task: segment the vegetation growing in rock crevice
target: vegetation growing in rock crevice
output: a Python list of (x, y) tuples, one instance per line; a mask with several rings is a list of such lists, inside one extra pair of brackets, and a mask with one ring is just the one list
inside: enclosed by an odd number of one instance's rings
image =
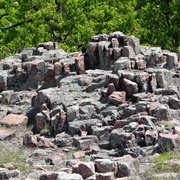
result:
[(176, 51), (180, 43), (180, 34), (179, 29), (180, 24), (178, 23), (180, 7), (180, 1), (176, 0), (171, 0), (156, 1), (148, 0), (144, 1), (136, 0), (129, 1), (125, 0), (120, 1), (116, 0), (107, 0), (109, 1), (99, 0), (49, 0), (45, 1), (39, 0), (28, 0), (25, 2), (21, 0), (1, 0), (0, 7), (0, 59), (22, 50), (27, 47), (36, 46), (38, 43), (48, 41), (59, 41), (59, 46), (67, 51), (75, 51), (80, 49), (88, 43), (92, 35), (104, 33), (108, 34), (111, 32), (119, 30), (126, 34), (134, 35), (140, 39), (142, 43), (159, 46)]

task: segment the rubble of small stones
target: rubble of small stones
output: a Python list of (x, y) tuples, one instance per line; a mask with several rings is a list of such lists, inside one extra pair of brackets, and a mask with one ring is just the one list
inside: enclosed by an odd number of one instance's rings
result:
[(118, 31), (110, 34), (102, 34), (92, 37), (85, 53), (80, 52), (68, 53), (58, 47), (57, 43), (49, 42), (39, 44), (37, 47), (25, 49), (20, 53), (0, 61), (0, 141), (5, 142), (16, 137), (16, 134), (5, 127), (33, 126), (32, 131), (28, 131), (22, 135), (22, 146), (33, 150), (26, 160), (28, 166), (33, 166), (34, 171), (23, 177), (18, 169), (13, 170), (0, 166), (0, 178), (16, 178), (30, 180), (34, 179), (47, 180), (62, 180), (67, 179), (85, 180), (141, 179), (140, 173), (143, 167), (141, 161), (144, 157), (172, 150), (179, 151), (180, 139), (180, 57), (176, 53), (156, 47), (141, 46), (139, 39), (133, 36), (127, 36)]

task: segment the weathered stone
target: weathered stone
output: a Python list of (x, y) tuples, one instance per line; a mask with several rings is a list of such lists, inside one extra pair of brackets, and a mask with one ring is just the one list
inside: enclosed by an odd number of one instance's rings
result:
[(6, 79), (3, 74), (0, 74), (0, 92), (4, 90), (5, 90), (6, 86)]
[[(123, 41), (124, 34), (122, 32), (118, 31), (114, 32), (109, 34), (109, 39), (111, 40), (113, 38), (117, 38), (119, 41), (119, 43), (122, 39)], [(122, 43), (122, 42), (121, 41), (121, 43)]]
[(46, 157), (47, 155), (46, 151), (45, 151), (41, 149), (37, 149), (35, 150), (28, 156), (33, 157)]
[(157, 121), (157, 118), (153, 117), (154, 116), (143, 115), (139, 115), (139, 117), (136, 117), (136, 121), (140, 124), (142, 124), (152, 127), (154, 130), (155, 126), (154, 123), (158, 122)]
[(96, 159), (95, 162), (95, 166), (96, 172), (101, 173), (114, 172), (114, 175), (116, 175), (117, 171), (117, 166), (116, 162), (112, 161), (109, 159)]
[(57, 62), (54, 64), (54, 68), (55, 76), (56, 76), (60, 75), (63, 71), (63, 67), (61, 63)]
[(9, 139), (15, 136), (15, 133), (12, 131), (11, 131), (4, 129), (0, 129), (0, 140), (4, 140)]
[(145, 112), (147, 112), (148, 108), (147, 107), (147, 103), (149, 102), (145, 101), (138, 101), (140, 102), (136, 103), (135, 108), (136, 106), (136, 113)]
[(131, 96), (139, 91), (137, 83), (134, 82), (125, 78), (124, 77), (123, 81), (127, 94), (127, 96), (131, 97)]
[(114, 91), (108, 98), (110, 102), (111, 102), (116, 105), (122, 104), (126, 102), (126, 92), (124, 91), (120, 92), (116, 91)]
[(168, 108), (169, 110), (168, 106), (163, 105), (159, 105), (156, 110), (155, 113), (155, 117), (160, 120), (170, 120), (170, 114)]
[(92, 134), (98, 137), (99, 138), (104, 135), (110, 132), (113, 128), (113, 126), (104, 126), (100, 127), (94, 126), (92, 128)]
[(37, 147), (37, 143), (38, 143), (36, 135), (35, 137), (32, 132), (27, 132), (23, 137), (23, 145), (27, 147)]
[(133, 176), (138, 175), (139, 167), (139, 162), (138, 160), (133, 158), (129, 155), (126, 155), (120, 158), (118, 158), (117, 163), (118, 168), (117, 177), (122, 177)]
[(145, 142), (147, 146), (154, 145), (155, 144), (155, 140), (157, 140), (157, 132), (156, 131), (148, 130), (145, 132)]
[(70, 122), (74, 120), (79, 117), (79, 106), (77, 105), (73, 105), (75, 106), (68, 107), (67, 116), (67, 121)]
[(36, 127), (38, 132), (39, 132), (44, 129), (45, 125), (47, 120), (45, 114), (41, 113), (37, 113), (39, 114), (36, 114)]
[(145, 92), (143, 91), (148, 92), (149, 90), (149, 81), (150, 81), (149, 77), (150, 77), (148, 73), (144, 72), (139, 72), (136, 76), (135, 80), (138, 85), (140, 93), (141, 92)]
[(132, 105), (127, 107), (123, 110), (122, 119), (124, 119), (136, 113), (136, 109), (135, 105)]
[(96, 136), (92, 136), (88, 135), (90, 136), (81, 137), (77, 138), (79, 137), (74, 137), (73, 141), (73, 145), (76, 147), (78, 148), (76, 149), (86, 150), (90, 150), (97, 142), (98, 144), (98, 138)]
[(111, 46), (114, 48), (119, 47), (119, 43), (117, 38), (112, 38), (111, 41)]
[(114, 74), (108, 74), (107, 76), (106, 74), (105, 86), (108, 86), (108, 84), (113, 83), (116, 89), (118, 88), (119, 83), (119, 79), (118, 75)]
[(121, 57), (121, 51), (122, 49), (118, 47), (115, 47), (112, 52), (113, 60), (116, 61)]
[(89, 56), (89, 62), (91, 69), (95, 69), (96, 66), (99, 65), (98, 54), (98, 44), (95, 42), (91, 42), (91, 43), (87, 45), (87, 53)]
[(180, 109), (180, 100), (176, 98), (173, 98), (169, 97), (168, 102), (169, 107), (175, 109)]
[(165, 88), (169, 86), (179, 86), (179, 82), (180, 76), (173, 72), (169, 70), (165, 69), (157, 69), (159, 70), (155, 70), (156, 75), (157, 87), (160, 88)]
[(106, 56), (105, 58), (106, 55), (106, 51), (108, 50), (108, 46), (109, 47), (111, 42), (109, 41), (100, 41), (98, 44), (98, 54), (100, 62), (100, 69), (107, 69)]
[(123, 129), (124, 131), (129, 133), (130, 132), (134, 132), (137, 128), (138, 127), (138, 123), (136, 122), (133, 122), (129, 123), (129, 124), (124, 126)]
[(90, 119), (86, 120), (83, 120), (79, 121), (81, 120), (69, 122), (68, 131), (71, 135), (75, 135), (76, 134), (80, 135), (82, 131), (86, 131), (90, 134), (92, 132), (92, 128), (91, 127), (98, 124), (98, 119)]
[(82, 176), (80, 174), (72, 173), (72, 174), (64, 172), (60, 172), (59, 171), (57, 180), (66, 180), (64, 179), (69, 180), (73, 180), (71, 179), (76, 180), (83, 180)]
[(53, 165), (57, 167), (61, 165), (64, 161), (64, 158), (65, 154), (60, 154), (60, 153), (57, 155), (51, 155), (46, 158), (46, 163), (51, 164), (49, 165)]
[(108, 84), (107, 89), (107, 95), (109, 96), (110, 95), (115, 91), (116, 91), (115, 87), (113, 83), (109, 83), (111, 84)]
[(37, 48), (42, 47), (48, 50), (53, 50), (57, 49), (58, 42), (52, 42), (48, 41), (50, 42), (46, 42), (38, 44)]
[(85, 157), (85, 152), (83, 151), (77, 151), (73, 154), (73, 158), (78, 159), (84, 157)]
[(150, 48), (150, 55), (149, 59), (146, 59), (147, 65), (149, 67), (156, 67), (157, 65), (162, 63), (165, 62), (165, 57), (163, 56), (161, 48)]
[(105, 34), (98, 34), (100, 35), (92, 36), (91, 38), (91, 42), (97, 42), (104, 41), (108, 41), (108, 39), (109, 35)]
[(63, 147), (68, 146), (72, 144), (72, 138), (68, 133), (64, 132), (57, 134), (55, 138), (55, 142), (58, 147)]
[(126, 38), (126, 42), (128, 46), (132, 46), (133, 50), (134, 50), (135, 54), (140, 54), (141, 50), (140, 46), (140, 42), (139, 39), (134, 36), (127, 36)]
[(159, 133), (158, 136), (158, 145), (160, 149), (161, 152), (164, 152), (173, 150), (177, 150), (179, 147), (180, 139), (180, 135), (178, 134), (165, 134)]
[(127, 133), (121, 132), (123, 131), (120, 128), (112, 130), (110, 137), (111, 146), (114, 150), (114, 148), (118, 148), (123, 149), (129, 146), (132, 146), (136, 144), (135, 142), (135, 138), (133, 134), (131, 133)]
[(154, 115), (156, 110), (161, 104), (158, 102), (150, 102), (148, 105), (148, 110), (150, 115)]
[(38, 140), (37, 146), (41, 148), (50, 148), (54, 147), (54, 144), (48, 139), (42, 136), (43, 137), (38, 136), (40, 137), (37, 137), (37, 142)]
[(38, 84), (42, 82), (43, 82), (45, 75), (46, 68), (45, 66), (45, 62), (42, 60), (36, 59), (36, 60), (28, 62), (25, 63), (22, 68), (23, 68), (23, 69), (27, 74), (27, 78), (25, 82), (23, 84), (23, 89), (36, 89), (38, 88)]
[(96, 173), (96, 180), (114, 180), (115, 178), (113, 172), (108, 172), (104, 173)]
[(121, 57), (116, 61), (115, 61), (113, 70), (116, 74), (117, 73), (119, 69), (120, 70), (129, 69), (127, 70), (131, 69), (131, 62), (129, 58), (127, 57)]
[(18, 180), (21, 176), (20, 170), (17, 169), (13, 170), (9, 170), (5, 168), (0, 168), (0, 179), (2, 179), (3, 180), (3, 179), (18, 178)]
[(85, 67), (84, 56), (80, 56), (75, 59), (76, 70), (78, 74), (81, 74), (85, 72)]
[(137, 69), (141, 70), (145, 70), (146, 68), (146, 61), (142, 60), (138, 60), (137, 62), (136, 60)]
[(76, 174), (77, 173), (79, 174), (85, 179), (91, 176), (95, 173), (94, 163), (92, 162), (83, 162), (79, 163), (77, 170)]
[(124, 46), (122, 49), (122, 56), (125, 57), (134, 58), (135, 56), (134, 50), (133, 50), (132, 46)]
[(179, 134), (180, 136), (180, 126), (174, 126), (173, 129), (173, 134)]
[(0, 119), (0, 123), (1, 125), (10, 126), (14, 126), (27, 125), (28, 120), (27, 116), (21, 115), (12, 114), (8, 114), (8, 115), (1, 120)]
[(46, 69), (45, 77), (44, 81), (46, 82), (50, 82), (50, 81), (54, 80), (55, 76), (55, 74), (54, 67), (50, 67)]
[(167, 57), (167, 64), (169, 68), (170, 69), (175, 68), (178, 64), (178, 58), (176, 53), (169, 53)]

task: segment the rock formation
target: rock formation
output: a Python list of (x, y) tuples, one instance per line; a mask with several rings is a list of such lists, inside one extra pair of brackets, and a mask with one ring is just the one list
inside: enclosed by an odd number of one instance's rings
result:
[[(62, 50), (57, 48), (57, 43), (48, 42), (39, 44), (36, 48), (29, 48), (24, 50), (19, 54), (7, 58), (0, 61), (0, 124), (4, 126), (25, 125), (23, 124), (33, 125), (33, 132), (28, 132), (23, 135), (23, 145), (28, 147), (45, 148), (74, 148), (78, 151), (84, 152), (74, 157), (88, 156), (90, 162), (77, 161), (71, 164), (71, 171), (65, 172), (61, 171), (41, 172), (37, 175), (39, 179), (84, 179), (114, 179), (122, 177), (139, 177), (140, 162), (138, 158), (171, 150), (179, 150), (180, 138), (180, 60), (178, 54), (156, 47), (141, 46), (139, 40), (133, 36), (126, 36), (120, 31), (109, 34), (102, 34), (92, 37), (85, 53), (77, 52), (71, 53), (67, 53)], [(3, 140), (8, 136), (8, 133), (1, 131), (0, 139)], [(14, 134), (10, 133), (9, 138), (13, 138)], [(50, 161), (53, 164), (55, 160), (51, 157)], [(172, 124), (171, 128), (166, 124)]]

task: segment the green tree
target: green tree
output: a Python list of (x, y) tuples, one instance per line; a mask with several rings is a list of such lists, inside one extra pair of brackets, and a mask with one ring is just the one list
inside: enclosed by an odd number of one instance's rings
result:
[(139, 23), (142, 28), (142, 32), (140, 38), (141, 38), (141, 42), (146, 43), (148, 42), (151, 45), (160, 46), (164, 49), (168, 49), (172, 50), (177, 51), (177, 49), (180, 45), (180, 22), (179, 24), (180, 16), (180, 1), (178, 0), (144, 0), (146, 1), (137, 0), (137, 4), (136, 8), (137, 14), (137, 19), (139, 19)]
[(22, 0), (1, 0), (0, 7), (0, 59), (28, 47), (36, 46), (38, 43), (48, 41), (58, 41), (61, 48), (63, 48), (67, 51), (75, 51), (80, 49), (83, 45), (85, 46), (90, 40), (91, 36), (104, 33), (108, 34), (114, 31), (121, 31), (127, 34), (137, 34), (139, 27), (135, 18), (136, 12), (134, 11), (135, 1), (130, 1), (124, 0), (120, 1), (116, 0), (91, 0), (93, 1), (85, 0), (45, 0), (47, 1), (39, 0), (28, 0), (25, 2)]

